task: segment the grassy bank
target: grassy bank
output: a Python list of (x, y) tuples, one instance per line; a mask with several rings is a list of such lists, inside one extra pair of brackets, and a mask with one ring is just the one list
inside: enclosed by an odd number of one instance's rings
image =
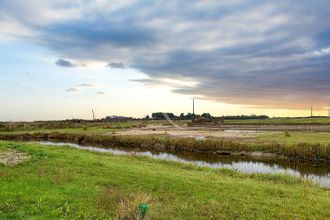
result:
[(235, 120), (226, 120), (225, 119), (224, 124), (231, 125), (330, 125), (330, 117), (326, 117), (322, 118), (279, 118), (259, 119), (255, 119)]
[(51, 121), (29, 122), (0, 122), (0, 132), (15, 132), (38, 131), (50, 130), (54, 131), (61, 130), (69, 132), (74, 132), (80, 130), (86, 132), (97, 132), (106, 130), (115, 131), (124, 129), (135, 128), (143, 127), (150, 124), (155, 123), (151, 121), (141, 120), (117, 121), (110, 122), (92, 121), (74, 121), (66, 120), (64, 121)]
[(88, 152), (75, 149), (59, 147), (47, 147), (36, 144), (20, 144), (0, 141), (0, 151), (11, 149), (25, 153), (30, 156), (29, 160), (15, 166), (6, 166), (0, 165), (0, 219), (12, 218), (17, 219), (29, 218), (46, 219), (53, 218), (76, 219), (110, 219), (130, 214), (141, 201), (149, 203), (148, 219), (223, 219), (245, 218), (254, 219), (305, 219), (325, 219), (330, 218), (330, 191), (293, 177), (278, 175), (244, 175), (233, 171), (223, 170), (213, 170), (169, 162), (160, 161), (144, 158), (117, 156)]
[(5, 134), (0, 134), (0, 139), (7, 140), (22, 140), (26, 141), (33, 140), (50, 140), (68, 142), (72, 142), (82, 144), (89, 144), (97, 146), (110, 147), (123, 147), (142, 150), (165, 151), (175, 151), (190, 152), (226, 154), (232, 152), (252, 152), (256, 151), (276, 154), (279, 156), (285, 156), (292, 159), (305, 160), (316, 160), (329, 162), (330, 154), (330, 147), (329, 143), (318, 143), (298, 142), (292, 143), (266, 142), (257, 142), (253, 143), (247, 142), (241, 142), (215, 138), (213, 138), (202, 140), (197, 140), (193, 138), (176, 138), (164, 136), (126, 136), (104, 135), (90, 135), (82, 134), (60, 133), (54, 132), (56, 133), (37, 133), (13, 134), (9, 133)]
[(298, 132), (291, 131), (287, 132), (272, 132), (262, 133), (257, 136), (257, 140), (255, 141), (262, 142), (276, 142), (281, 144), (292, 145), (303, 143), (313, 144), (317, 143), (326, 145), (330, 145), (330, 133), (326, 132)]
[[(115, 121), (107, 121), (109, 122), (101, 121), (91, 121), (69, 120), (65, 120), (61, 121), (50, 121), (28, 122), (0, 122), (0, 133), (11, 132), (25, 132), (60, 131), (71, 133), (76, 133), (77, 131), (87, 133), (98, 133), (116, 131), (135, 128), (140, 128), (148, 126), (158, 125), (168, 125), (169, 123), (164, 120), (137, 120)], [(186, 121), (177, 121), (177, 123), (181, 125), (186, 124)]]

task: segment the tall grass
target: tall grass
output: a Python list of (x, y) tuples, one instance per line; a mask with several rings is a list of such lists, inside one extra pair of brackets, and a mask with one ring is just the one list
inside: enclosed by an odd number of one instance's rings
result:
[(148, 220), (147, 216), (141, 216), (140, 210), (138, 208), (141, 203), (147, 203), (150, 201), (150, 197), (148, 195), (144, 194), (132, 194), (127, 197), (122, 197), (119, 199), (117, 219), (122, 220)]
[(46, 129), (50, 130), (55, 129), (73, 129), (80, 128), (86, 130), (89, 128), (117, 129), (125, 129), (137, 127), (143, 127), (150, 122), (148, 121), (139, 120), (125, 121), (113, 121), (109, 122), (103, 121), (96, 121), (64, 120), (62, 121), (47, 121), (25, 122), (0, 122), (0, 131), (5, 132), (21, 131), (38, 130)]

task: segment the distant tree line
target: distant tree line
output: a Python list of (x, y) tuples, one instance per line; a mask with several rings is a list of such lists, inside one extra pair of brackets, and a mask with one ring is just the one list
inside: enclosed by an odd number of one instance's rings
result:
[[(157, 113), (152, 113), (151, 118), (151, 119), (156, 120), (164, 120), (166, 119), (165, 115), (167, 115), (167, 117), (173, 120), (190, 120), (194, 117), (192, 113), (187, 113), (186, 115), (183, 113), (182, 112), (179, 116), (172, 113), (166, 112), (168, 113), (159, 112), (155, 112)], [(195, 115), (195, 117), (200, 117), (199, 115)], [(211, 115), (207, 113), (209, 116)]]
[(136, 119), (132, 117), (120, 116), (115, 115), (111, 116), (107, 116), (104, 118), (100, 120), (102, 121), (106, 121), (104, 122), (111, 121), (123, 121), (130, 120), (134, 120)]
[(270, 117), (266, 115), (234, 115), (232, 116), (222, 116), (218, 118), (220, 118), (228, 120), (237, 120), (252, 119), (267, 119)]
[(155, 112), (157, 113), (152, 113), (151, 118), (148, 115), (146, 119), (160, 120), (164, 120), (166, 119), (165, 115), (167, 115), (170, 119), (175, 120), (190, 120), (194, 118), (194, 117), (197, 118), (216, 119), (230, 120), (241, 119), (239, 120), (248, 119), (265, 119), (270, 118), (266, 115), (241, 115), (225, 116), (215, 117), (210, 114), (211, 113), (195, 114), (195, 117), (192, 113), (188, 113), (186, 114), (182, 113), (178, 116), (173, 113), (166, 112), (168, 113), (159, 112)]

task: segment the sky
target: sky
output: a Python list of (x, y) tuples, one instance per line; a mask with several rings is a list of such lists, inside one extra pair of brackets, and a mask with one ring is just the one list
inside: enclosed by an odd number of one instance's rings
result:
[(215, 115), (265, 114), (271, 116), (310, 116), (310, 107), (313, 106), (314, 115), (326, 115), (330, 97), (330, 0), (313, 0), (261, 1), (253, 0), (191, 1), (107, 0), (42, 0), (0, 0), (0, 121), (33, 120), (47, 120), (81, 118), (90, 119), (94, 110), (97, 118), (113, 115), (140, 117), (159, 111), (178, 114), (192, 112), (192, 98), (196, 98), (196, 113), (208, 112)]

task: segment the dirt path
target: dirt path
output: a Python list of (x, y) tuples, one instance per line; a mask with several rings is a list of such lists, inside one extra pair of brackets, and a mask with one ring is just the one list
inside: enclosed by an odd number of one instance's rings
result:
[[(129, 130), (116, 132), (116, 135), (167, 135), (175, 137), (192, 137), (198, 139), (202, 139), (206, 137), (229, 138), (255, 138), (258, 134), (263, 133), (262, 131), (252, 130), (240, 130), (226, 129), (228, 130), (210, 128), (204, 127), (185, 127), (179, 128), (172, 126), (150, 126), (145, 128), (135, 129), (131, 129)], [(110, 134), (113, 135), (113, 133)]]
[(21, 153), (14, 150), (7, 150), (3, 151), (0, 151), (0, 163), (1, 163), (5, 165), (9, 165), (10, 166), (15, 165), (24, 161), (30, 158), (30, 156), (24, 153)]
[(116, 132), (116, 135), (167, 135), (175, 137), (192, 137), (198, 139), (202, 139), (206, 137), (226, 138), (231, 139), (249, 139), (256, 138), (258, 134), (263, 133), (273, 134), (274, 133), (283, 132), (287, 130), (290, 131), (302, 131), (325, 132), (330, 132), (330, 125), (222, 125), (215, 127), (209, 127), (205, 126), (197, 127), (191, 127), (187, 126), (177, 127), (170, 125), (162, 126), (148, 126), (144, 128), (137, 128)]

